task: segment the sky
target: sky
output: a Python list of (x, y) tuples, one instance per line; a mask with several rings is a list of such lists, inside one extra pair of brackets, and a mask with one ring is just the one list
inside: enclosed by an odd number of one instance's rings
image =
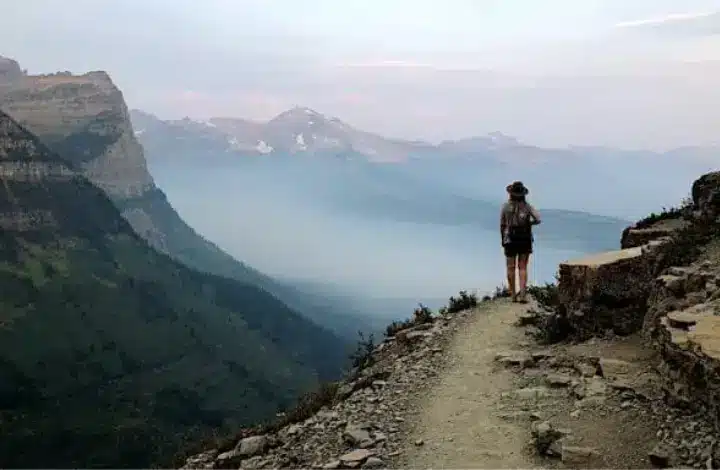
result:
[(341, 119), (357, 127), (389, 136), (436, 141), (502, 131), (529, 143), (548, 146), (597, 145), (652, 149), (720, 144), (720, 0), (318, 0), (68, 0), (25, 0), (0, 14), (0, 55), (15, 58), (30, 72), (107, 70), (123, 92), (129, 105), (166, 118), (225, 116), (265, 120), (293, 106), (306, 106)]

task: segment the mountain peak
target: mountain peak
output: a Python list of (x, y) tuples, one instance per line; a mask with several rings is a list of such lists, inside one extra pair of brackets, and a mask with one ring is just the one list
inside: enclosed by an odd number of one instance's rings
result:
[(268, 122), (292, 122), (296, 123), (305, 122), (311, 123), (315, 121), (322, 121), (326, 120), (326, 117), (320, 113), (310, 108), (306, 107), (296, 106), (279, 114)]
[(308, 107), (296, 106), (292, 108), (287, 112), (293, 113), (304, 114), (310, 116), (322, 116), (322, 114)]
[(488, 133), (487, 137), (493, 144), (498, 145), (513, 146), (521, 144), (518, 139), (514, 137), (510, 136), (498, 131)]

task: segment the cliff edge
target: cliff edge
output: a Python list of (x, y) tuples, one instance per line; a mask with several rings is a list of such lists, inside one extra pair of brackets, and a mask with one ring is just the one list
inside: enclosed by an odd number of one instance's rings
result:
[[(91, 72), (81, 75), (70, 75), (62, 73), (46, 75), (25, 75), (16, 78), (11, 85), (0, 97), (0, 106), (16, 120), (34, 134), (40, 136), (44, 142), (70, 163), (83, 170), (85, 176), (102, 189), (113, 199), (136, 197), (154, 188), (154, 183), (148, 171), (142, 150), (134, 135), (122, 94), (105, 72)], [(87, 140), (93, 141), (90, 147)]]
[(186, 460), (184, 468), (433, 468), (623, 468), (719, 468), (720, 374), (720, 228), (720, 172), (704, 175), (692, 185), (692, 199), (681, 207), (641, 221), (622, 232), (621, 249), (561, 263), (559, 284), (533, 289), (534, 302), (527, 306), (511, 303), (501, 295), (448, 315), (426, 316), (424, 321), (389, 328), (387, 339), (366, 351), (366, 364), (340, 383), (328, 385), (272, 425), (250, 429)]

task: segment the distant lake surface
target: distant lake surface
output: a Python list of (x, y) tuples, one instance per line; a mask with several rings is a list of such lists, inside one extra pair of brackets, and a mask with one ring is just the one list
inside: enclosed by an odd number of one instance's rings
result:
[[(201, 234), (235, 257), (271, 275), (313, 282), (328, 282), (360, 295), (425, 299), (445, 299), (463, 289), (487, 292), (504, 283), (504, 260), (499, 242), (498, 229), (484, 220), (497, 220), (500, 203), (459, 199), (442, 187), (416, 182), (397, 173), (350, 167), (344, 163), (302, 162), (290, 163), (256, 159), (220, 165), (151, 164), (151, 171), (157, 183), (182, 217)], [(578, 249), (571, 238), (564, 242), (550, 225), (536, 231), (536, 245), (530, 268), (531, 282), (540, 283), (553, 280), (559, 262), (587, 253), (586, 246)], [(602, 227), (598, 248), (617, 247), (622, 223)], [(458, 211), (458, 205), (468, 204), (468, 210)]]

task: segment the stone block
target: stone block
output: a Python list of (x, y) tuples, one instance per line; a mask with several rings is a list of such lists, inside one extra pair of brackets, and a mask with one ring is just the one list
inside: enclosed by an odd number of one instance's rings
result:
[(630, 334), (641, 328), (645, 311), (645, 304), (652, 280), (647, 262), (648, 251), (644, 246), (602, 253), (568, 261), (560, 265), (559, 294), (561, 304), (566, 311), (570, 324), (580, 338), (604, 333), (607, 329), (619, 334)]

